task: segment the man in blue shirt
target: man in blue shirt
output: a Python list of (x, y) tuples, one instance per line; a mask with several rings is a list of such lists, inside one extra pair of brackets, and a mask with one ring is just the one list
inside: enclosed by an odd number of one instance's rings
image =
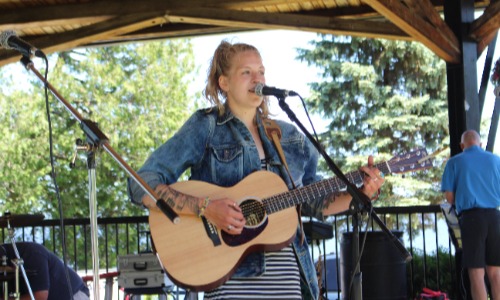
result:
[[(89, 291), (82, 279), (74, 270), (70, 269), (68, 271), (71, 288), (73, 295), (69, 296), (69, 291), (67, 283), (65, 267), (62, 261), (55, 254), (51, 252), (42, 245), (32, 242), (15, 243), (20, 257), (23, 261), (23, 266), (27, 273), (28, 280), (35, 300), (89, 300)], [(0, 246), (0, 255), (5, 255), (9, 263), (16, 257), (12, 244), (4, 244)], [(21, 299), (31, 299), (22, 274), (19, 274), (19, 279)], [(12, 281), (9, 287), (9, 292), (15, 292), (15, 286)]]
[(450, 158), (443, 173), (441, 189), (444, 193), (447, 201), (456, 207), (461, 233), (463, 256), (463, 267), (467, 268), (471, 285), (471, 292), (473, 299), (488, 299), (484, 280), (485, 268), (491, 285), (492, 299), (500, 299), (500, 169), (500, 157), (482, 149), (479, 134), (473, 130), (466, 130), (461, 137), (461, 147), (463, 152)]

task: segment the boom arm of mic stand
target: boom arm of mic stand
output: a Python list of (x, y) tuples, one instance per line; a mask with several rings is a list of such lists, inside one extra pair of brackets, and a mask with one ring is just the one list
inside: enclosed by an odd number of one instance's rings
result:
[(346, 184), (347, 190), (352, 197), (356, 209), (367, 211), (372, 218), (389, 237), (389, 238), (400, 251), (406, 262), (411, 260), (411, 255), (397, 237), (391, 232), (374, 211), (371, 202), (366, 195), (360, 192), (346, 177), (324, 150), (322, 146), (319, 144), (298, 119), (285, 101), (285, 98), (278, 97), (279, 104), (282, 109), (288, 116), (292, 122), (296, 123), (301, 130), (316, 148), (326, 161), (329, 167), (334, 173), (339, 178)]
[(131, 177), (139, 184), (151, 198), (155, 200), (158, 208), (175, 224), (179, 223), (180, 219), (176, 212), (162, 199), (158, 197), (154, 190), (119, 156), (109, 144), (106, 136), (100, 130), (94, 122), (82, 118), (78, 112), (72, 107), (38, 71), (28, 57), (23, 57), (21, 61), (25, 67), (33, 72), (49, 89), (52, 93), (65, 107), (76, 120), (80, 122), (80, 126), (90, 140), (96, 145), (102, 146), (111, 156), (127, 173)]

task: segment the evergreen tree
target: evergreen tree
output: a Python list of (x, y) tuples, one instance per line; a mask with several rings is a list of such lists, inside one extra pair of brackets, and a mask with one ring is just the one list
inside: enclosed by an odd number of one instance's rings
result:
[[(312, 94), (306, 102), (311, 111), (330, 121), (327, 130), (320, 135), (320, 139), (333, 159), (346, 171), (354, 170), (366, 162), (366, 155), (375, 154), (378, 160), (386, 160), (397, 154), (420, 147), (426, 148), (429, 153), (444, 146), (449, 141), (446, 93), (446, 74), (445, 63), (430, 51), (417, 43), (324, 35), (320, 35), (318, 40), (311, 41), (312, 49), (298, 49), (298, 59), (320, 68), (323, 81), (310, 83)], [(444, 165), (440, 158), (436, 158), (433, 169), (400, 176), (387, 176), (378, 205), (410, 205), (442, 202), (442, 195), (439, 191), (440, 179)]]

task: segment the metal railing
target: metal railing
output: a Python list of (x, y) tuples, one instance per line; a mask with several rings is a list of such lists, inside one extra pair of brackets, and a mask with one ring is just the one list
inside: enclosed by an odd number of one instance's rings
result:
[[(444, 290), (451, 294), (458, 291), (455, 266), (455, 248), (439, 205), (430, 206), (394, 207), (375, 208), (377, 214), (390, 230), (402, 232), (402, 240), (405, 246), (414, 258), (406, 265), (408, 277), (407, 285), (408, 297), (412, 298), (425, 287), (437, 290)], [(117, 268), (118, 257), (122, 255), (140, 253), (151, 251), (152, 247), (147, 216), (136, 217), (98, 218), (99, 254), (100, 266), (103, 273), (115, 272)], [(92, 273), (92, 258), (89, 219), (64, 219), (64, 228), (66, 236), (66, 260), (69, 266), (84, 275)], [(59, 220), (44, 220), (30, 226), (13, 228), (16, 242), (25, 241), (36, 242), (42, 244), (62, 258), (61, 227)], [(331, 238), (319, 240), (310, 240), (312, 256), (316, 260), (319, 256), (328, 254), (340, 260), (344, 241), (341, 236), (352, 230), (352, 216), (345, 214), (341, 214), (325, 219), (326, 223), (332, 228), (333, 234)], [(374, 222), (368, 222), (363, 218), (360, 231), (376, 231), (380, 230)], [(8, 233), (6, 228), (1, 228), (2, 242), (8, 242)], [(337, 264), (335, 267), (337, 275), (337, 286), (340, 287), (340, 274), (341, 264)], [(340, 297), (342, 291), (337, 291), (337, 296)], [(325, 270), (331, 266), (324, 264)]]

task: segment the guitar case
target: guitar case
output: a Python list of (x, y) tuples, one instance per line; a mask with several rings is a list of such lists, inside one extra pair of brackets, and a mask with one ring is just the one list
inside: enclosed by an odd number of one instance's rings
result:
[(134, 289), (167, 289), (173, 286), (173, 284), (164, 271), (156, 255), (152, 253), (142, 253), (138, 254), (130, 254), (118, 257), (118, 269), (119, 273), (118, 278), (118, 283), (119, 287), (124, 289), (129, 293), (134, 294)]

